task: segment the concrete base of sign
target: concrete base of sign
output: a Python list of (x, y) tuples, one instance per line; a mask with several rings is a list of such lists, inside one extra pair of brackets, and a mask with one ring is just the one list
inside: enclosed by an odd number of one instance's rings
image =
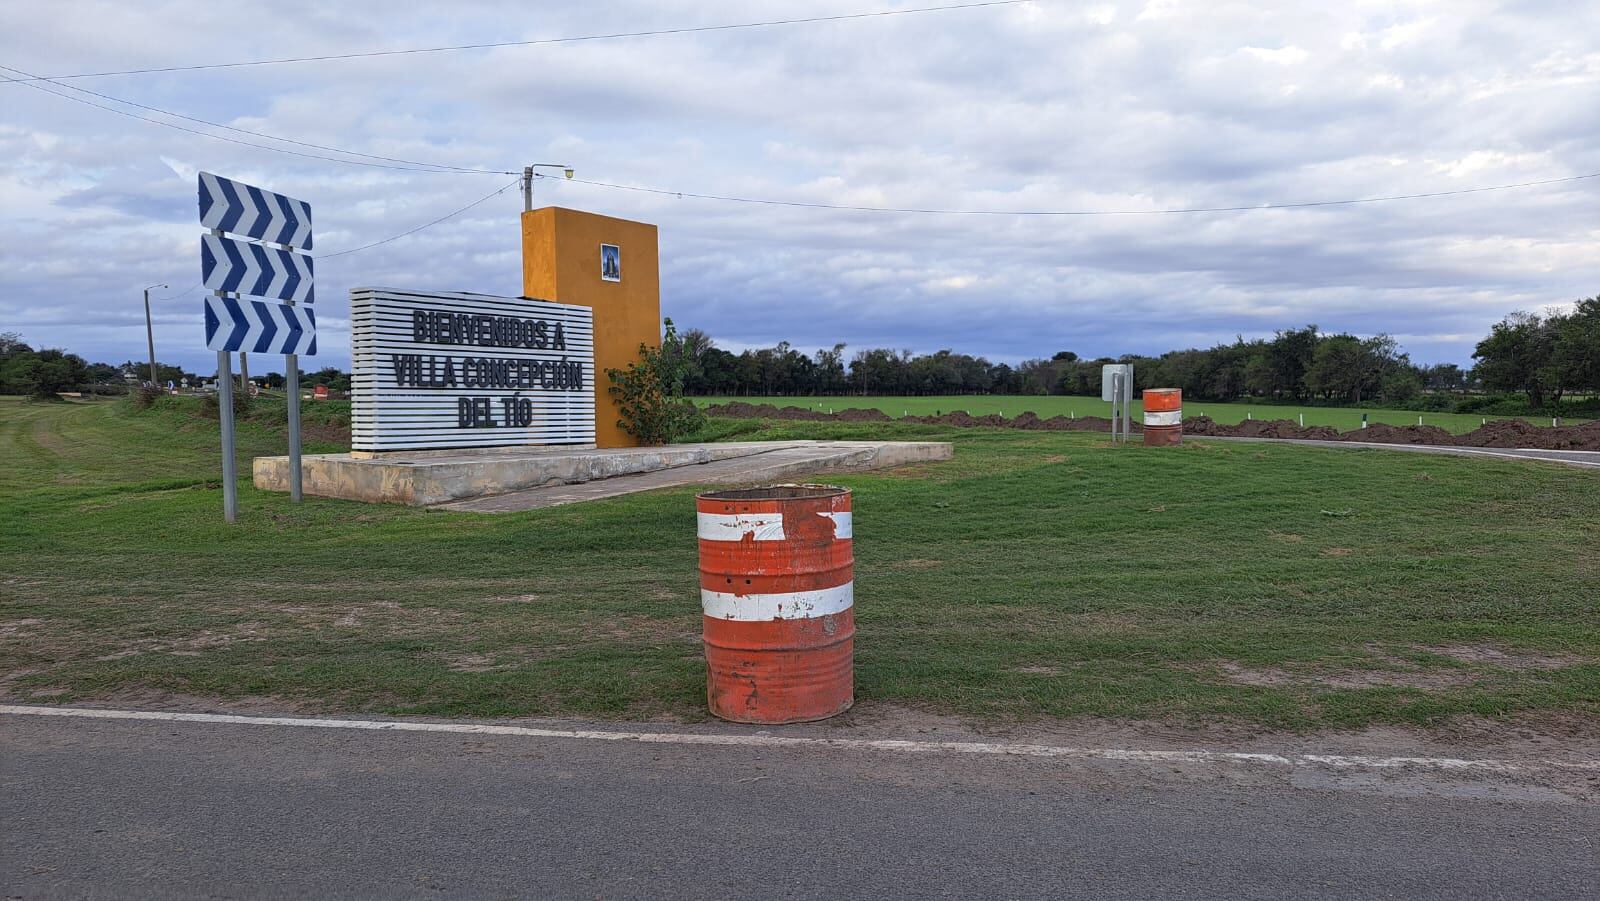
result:
[[(448, 507), (479, 512), (503, 512), (575, 502), (676, 485), (749, 483), (780, 480), (817, 472), (879, 469), (911, 463), (951, 459), (953, 445), (937, 442), (786, 441), (695, 444), (648, 448), (576, 449), (569, 447), (507, 448), (446, 452), (389, 453), (361, 459), (351, 454), (308, 455), (302, 459), (303, 494), (372, 502)], [(288, 457), (259, 457), (253, 461), (253, 484), (262, 490), (287, 491), (289, 487)]]

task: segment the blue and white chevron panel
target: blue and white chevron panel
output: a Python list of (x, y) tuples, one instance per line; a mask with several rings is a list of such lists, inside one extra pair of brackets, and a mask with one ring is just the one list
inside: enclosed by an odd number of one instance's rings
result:
[(307, 304), (314, 302), (314, 273), (313, 258), (253, 242), (239, 241), (223, 236), (204, 234), (202, 238), (201, 261), (204, 288), (211, 290)]
[(205, 299), (205, 324), (207, 348), (216, 351), (241, 351), (260, 354), (297, 354), (303, 356), (315, 355), (317, 351), (315, 315), (311, 308), (229, 297), (212, 296)]
[(310, 206), (304, 202), (210, 173), (200, 172), (198, 182), (200, 222), (203, 227), (305, 250), (312, 249), (312, 223)]

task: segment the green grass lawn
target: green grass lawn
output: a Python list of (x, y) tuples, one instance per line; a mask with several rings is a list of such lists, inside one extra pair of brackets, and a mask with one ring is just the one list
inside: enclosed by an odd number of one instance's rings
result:
[[(1192, 442), (1180, 449), (1110, 448), (1099, 435), (915, 426), (713, 420), (704, 438), (901, 436), (955, 441), (954, 461), (832, 479), (856, 490), (858, 705), (904, 705), (980, 719), (1097, 716), (1303, 728), (1433, 720), (1455, 714), (1600, 714), (1600, 475), (1568, 467), (1375, 451)], [(138, 413), (124, 402), (32, 404), (0, 399), (0, 697), (47, 703), (263, 698), (297, 710), (445, 716), (580, 715), (607, 718), (703, 718), (693, 490), (679, 489), (517, 514), (487, 516), (313, 499), (299, 506), (242, 484), (240, 524), (222, 524), (215, 424), (181, 401)], [(241, 456), (282, 452), (282, 434), (253, 420), (240, 435)]]
[[(1094, 397), (1060, 396), (965, 396), (901, 397), (886, 396), (846, 397), (755, 397), (695, 398), (701, 405), (731, 401), (801, 407), (821, 411), (837, 411), (849, 408), (877, 408), (892, 416), (923, 415), (964, 411), (972, 415), (1000, 414), (1009, 417), (1031, 411), (1043, 418), (1059, 415), (1110, 417), (1110, 405)], [(1285, 405), (1184, 401), (1184, 416), (1204, 415), (1226, 425), (1241, 422), (1248, 418), (1297, 420), (1302, 414), (1306, 426), (1327, 425), (1343, 431), (1360, 428), (1363, 413), (1368, 414), (1370, 422), (1403, 425), (1428, 424), (1459, 434), (1478, 428), (1484, 421), (1512, 417), (1443, 413), (1424, 413), (1392, 410), (1322, 407), (1301, 407)], [(1551, 425), (1549, 417), (1520, 417), (1541, 425)], [(1142, 404), (1137, 398), (1132, 406), (1134, 418), (1142, 417)], [(1563, 424), (1575, 424), (1585, 421), (1568, 419)]]

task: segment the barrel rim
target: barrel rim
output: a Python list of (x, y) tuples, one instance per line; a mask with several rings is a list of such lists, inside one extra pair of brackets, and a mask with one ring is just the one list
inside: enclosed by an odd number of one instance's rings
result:
[(850, 489), (837, 486), (817, 484), (779, 484), (752, 488), (730, 489), (699, 493), (695, 496), (698, 500), (721, 501), (772, 501), (824, 499), (850, 495)]

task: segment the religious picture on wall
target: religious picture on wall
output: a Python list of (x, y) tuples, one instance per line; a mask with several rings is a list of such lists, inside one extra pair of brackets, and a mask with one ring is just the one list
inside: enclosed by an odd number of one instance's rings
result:
[(620, 263), (620, 250), (617, 245), (604, 244), (600, 245), (601, 253), (601, 274), (604, 281), (620, 282), (621, 278)]

